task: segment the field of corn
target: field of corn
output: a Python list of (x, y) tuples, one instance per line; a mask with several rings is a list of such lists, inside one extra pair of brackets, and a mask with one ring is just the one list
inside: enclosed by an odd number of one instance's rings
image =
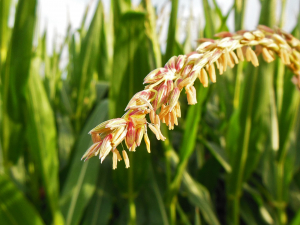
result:
[[(166, 1), (165, 5), (172, 4), (170, 15), (156, 11), (150, 0), (142, 0), (138, 7), (133, 7), (130, 0), (119, 0), (111, 1), (109, 13), (105, 12), (101, 0), (97, 4), (92, 20), (88, 24), (87, 17), (90, 10), (88, 5), (79, 30), (74, 30), (71, 23), (64, 35), (64, 40), (61, 45), (54, 41), (52, 53), (48, 49), (47, 29), (41, 32), (39, 26), (37, 0), (0, 0), (0, 186), (0, 225), (81, 224), (157, 224), (170, 225), (179, 224), (212, 225), (237, 224), (256, 225), (300, 225), (300, 91), (292, 81), (293, 73), (277, 55), (272, 63), (268, 63), (259, 55), (259, 66), (254, 67), (252, 62), (240, 61), (232, 70), (229, 66), (222, 76), (216, 69), (216, 83), (210, 82), (206, 88), (197, 79), (195, 83), (197, 104), (189, 105), (183, 90), (180, 97), (181, 117), (174, 129), (169, 131), (165, 124), (161, 124), (160, 130), (167, 140), (160, 141), (149, 131), (151, 154), (148, 153), (144, 140), (135, 152), (127, 151), (131, 166), (127, 170), (123, 160), (118, 163), (117, 169), (112, 169), (112, 153), (101, 163), (97, 156), (84, 162), (80, 160), (84, 153), (93, 144), (89, 131), (105, 120), (121, 117), (127, 104), (134, 94), (144, 89), (143, 80), (150, 71), (164, 66), (172, 56), (186, 55), (195, 50), (195, 41), (191, 37), (192, 30), (198, 30), (198, 40), (216, 39), (215, 34), (228, 31), (226, 23), (229, 14), (223, 15), (215, 0), (202, 0), (205, 20), (203, 29), (193, 28), (190, 21), (186, 21), (185, 39), (182, 43), (179, 39), (180, 11), (178, 0)], [(260, 24), (273, 28), (283, 26), (286, 17), (284, 8), (287, 1), (282, 1), (280, 16), (276, 16), (277, 0), (261, 0)], [(234, 31), (243, 30), (244, 24), (246, 1), (236, 0), (230, 11), (234, 12)], [(158, 19), (169, 21), (168, 26), (166, 51), (161, 51), (159, 39), (162, 31), (157, 24)], [(298, 22), (291, 34), (300, 39), (300, 12)], [(11, 11), (11, 7), (15, 8), (13, 27), (8, 26)], [(124, 142), (117, 150), (127, 149)], [(300, 64), (300, 56), (296, 63)]]

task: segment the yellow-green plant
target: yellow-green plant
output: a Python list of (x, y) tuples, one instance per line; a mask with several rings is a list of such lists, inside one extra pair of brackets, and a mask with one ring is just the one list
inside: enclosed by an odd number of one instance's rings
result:
[[(92, 4), (86, 7), (80, 28), (76, 30), (70, 23), (62, 39), (55, 36), (49, 41), (47, 27), (42, 34), (38, 31), (37, 0), (0, 0), (0, 224), (64, 224), (68, 225), (77, 224), (207, 224), (212, 225), (229, 224), (300, 225), (299, 197), (300, 193), (300, 97), (298, 89), (291, 81), (299, 83), (298, 64), (299, 41), (275, 26), (282, 28), (285, 20), (285, 1), (282, 1), (280, 19), (276, 19), (276, 0), (262, 0), (259, 23), (275, 29), (259, 26), (257, 31), (229, 33), (227, 20), (234, 10), (234, 31), (243, 30), (247, 1), (236, 0), (225, 16), (215, 0), (201, 0), (204, 10), (205, 21), (199, 21), (204, 27), (200, 29), (192, 7), (189, 19), (182, 17), (182, 7), (178, 7), (179, 0), (167, 1), (161, 11), (156, 11), (150, 0), (142, 0), (138, 7), (133, 7), (130, 0), (111, 0), (110, 11), (106, 12), (99, 0), (93, 13), (90, 9)], [(97, 148), (102, 160), (113, 149), (113, 154), (101, 163), (95, 156), (83, 163), (80, 159), (84, 150), (91, 146)], [(124, 150), (125, 164), (114, 170), (117, 160), (124, 157), (114, 149), (123, 137), (131, 151)], [(199, 34), (196, 38), (200, 43), (198, 50), (193, 52), (192, 34), (196, 29)], [(290, 33), (300, 39), (300, 19)], [(161, 51), (163, 37), (167, 37), (166, 51)], [(157, 25), (165, 24), (170, 20), (168, 29), (158, 29)], [(148, 71), (153, 71), (146, 79), (146, 88), (142, 82)], [(177, 40), (184, 32), (187, 36), (183, 42)], [(92, 132), (95, 124), (102, 124), (97, 132)], [(129, 108), (123, 118), (113, 119), (123, 115), (127, 104)], [(167, 9), (171, 1), (172, 5), (170, 15)], [(150, 144), (151, 140), (151, 154), (146, 153)], [(49, 42), (54, 44), (49, 54)], [(94, 15), (88, 24), (89, 13)], [(187, 92), (187, 101), (184, 93), (178, 96), (179, 92)], [(220, 39), (213, 39), (217, 32)], [(92, 140), (87, 134), (91, 130)]]

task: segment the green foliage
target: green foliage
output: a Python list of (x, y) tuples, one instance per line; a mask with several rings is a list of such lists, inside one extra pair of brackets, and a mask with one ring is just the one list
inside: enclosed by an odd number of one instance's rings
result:
[[(110, 156), (101, 164), (95, 157), (85, 162), (79, 160), (92, 143), (88, 131), (103, 121), (115, 117), (121, 117), (130, 98), (137, 92), (143, 89), (143, 79), (151, 70), (162, 66), (173, 54), (188, 54), (192, 45), (190, 41), (192, 17), (189, 18), (186, 39), (182, 44), (176, 37), (178, 30), (178, 0), (173, 0), (171, 10), (165, 54), (161, 50), (156, 27), (157, 19), (164, 16), (154, 10), (150, 0), (143, 0), (138, 7), (132, 8), (130, 0), (111, 1), (110, 11), (107, 16), (101, 1), (98, 2), (91, 23), (86, 24), (90, 7), (86, 7), (80, 29), (73, 31), (72, 24), (68, 25), (63, 43), (58, 47), (54, 40), (52, 55), (47, 52), (47, 29), (42, 35), (37, 32), (37, 0), (18, 0), (13, 27), (8, 26), (10, 8), (14, 1), (0, 0), (0, 146), (0, 224), (9, 224), (208, 224), (212, 225), (223, 224), (299, 224), (300, 218), (300, 159), (300, 93), (290, 81), (292, 75), (279, 60), (267, 65), (262, 59), (258, 68), (242, 62), (232, 70), (228, 69), (222, 76), (217, 75), (217, 83), (205, 88), (197, 84), (197, 105), (188, 106), (184, 98), (180, 98), (182, 113), (178, 126), (170, 133), (163, 124), (162, 131), (167, 138), (165, 142), (158, 141), (151, 135), (151, 154), (147, 153), (145, 144), (140, 144), (135, 153), (129, 152), (130, 168), (126, 170), (123, 161), (119, 162), (117, 170), (112, 170)], [(216, 32), (229, 31), (226, 24), (229, 14), (223, 15), (216, 1), (203, 0), (205, 23), (201, 38), (212, 38)], [(275, 18), (276, 0), (263, 0), (260, 23), (271, 26), (275, 25), (282, 26), (284, 19), (283, 10), (280, 20)], [(236, 30), (243, 29), (244, 24), (246, 1), (236, 0), (233, 6)], [(68, 52), (68, 64), (61, 68), (63, 50)], [(299, 39), (300, 19), (292, 33)]]

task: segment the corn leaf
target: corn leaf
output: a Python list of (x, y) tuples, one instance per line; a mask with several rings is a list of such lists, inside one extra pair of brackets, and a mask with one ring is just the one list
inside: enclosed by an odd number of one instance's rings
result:
[(102, 170), (105, 171), (102, 175), (98, 177), (98, 179), (96, 189), (94, 194), (87, 208), (86, 209), (86, 213), (84, 218), (82, 224), (90, 225), (103, 224), (107, 224), (110, 218), (112, 212), (112, 208), (113, 204), (112, 197), (113, 192), (111, 190), (112, 186), (110, 181), (111, 177), (111, 160), (105, 159), (109, 162), (103, 163), (105, 164), (101, 166), (100, 171)]
[[(149, 51), (154, 52), (149, 47), (145, 32), (144, 24), (145, 22), (145, 12), (126, 11), (122, 16), (119, 22), (120, 28), (115, 35), (117, 38), (115, 43), (114, 52), (115, 52), (113, 62), (114, 62), (113, 71), (110, 82), (111, 82), (110, 99), (110, 117), (119, 117), (124, 114), (124, 109), (129, 101), (135, 93), (143, 89), (143, 79), (148, 72), (151, 71), (149, 63)], [(145, 174), (148, 168), (149, 156), (143, 143), (141, 146), (137, 148), (137, 153), (129, 152), (130, 166), (129, 170), (125, 169), (122, 161), (120, 168), (113, 173), (114, 177), (114, 180), (122, 193), (127, 193), (132, 199), (134, 191), (138, 191), (145, 181)]]
[(75, 111), (75, 131), (78, 132), (85, 117), (90, 109), (91, 105), (91, 98), (89, 101), (84, 99), (86, 96), (91, 95), (91, 83), (96, 66), (97, 52), (95, 49), (98, 49), (100, 41), (101, 34), (102, 14), (102, 6), (101, 1), (99, 1), (92, 21), (86, 35), (82, 41), (80, 51), (78, 58), (78, 70), (75, 70), (72, 79), (73, 88), (72, 93), (75, 93), (76, 98), (75, 99), (76, 110)]
[[(85, 208), (93, 195), (96, 187), (100, 164), (98, 158), (93, 158), (85, 162), (79, 161), (85, 150), (89, 148), (92, 143), (91, 139), (88, 133), (95, 125), (100, 123), (107, 119), (108, 111), (108, 101), (102, 101), (97, 105), (89, 119), (85, 125), (75, 145), (76, 146), (73, 158), (70, 167), (69, 172), (66, 177), (61, 196), (60, 201), (60, 208), (65, 220), (66, 225), (73, 224), (77, 224), (79, 223), (84, 212)], [(104, 163), (108, 163), (106, 160)]]
[(0, 177), (0, 218), (1, 224), (12, 225), (18, 224), (22, 224), (43, 225), (44, 223), (37, 211), (34, 207), (15, 186), (13, 182), (5, 175), (1, 174)]
[[(25, 95), (25, 91), (27, 87), (32, 49), (32, 45), (36, 14), (36, 0), (19, 0), (15, 16), (15, 22), (10, 43), (9, 46), (5, 66), (2, 71), (1, 78), (1, 82), (3, 86), (1, 90), (2, 101), (3, 106), (2, 115), (3, 120), (1, 136), (2, 142), (4, 159), (16, 162), (20, 154), (21, 150), (20, 146), (24, 143), (24, 138), (23, 131), (25, 127), (24, 109)], [(14, 148), (14, 152), (10, 150)]]
[(56, 136), (57, 138), (54, 116), (42, 82), (39, 76), (40, 60), (39, 56), (32, 59), (30, 71), (30, 75), (28, 83), (26, 106), (27, 107), (26, 114), (27, 119), (26, 138), (29, 145), (29, 150), (32, 157), (37, 168), (39, 174), (43, 182), (43, 187), (45, 190), (49, 205), (54, 217), (54, 222), (59, 222), (61, 218), (58, 212), (59, 183), (58, 180), (58, 171), (59, 167), (58, 162), (58, 157), (56, 149)]
[(8, 48), (7, 50), (7, 48), (9, 41), (9, 34), (10, 34), (8, 26), (9, 14), (11, 0), (4, 0), (0, 1), (0, 44), (0, 75), (2, 70), (2, 65), (5, 61)]
[(178, 0), (172, 0), (172, 6), (170, 18), (169, 23), (168, 35), (167, 42), (167, 47), (164, 61), (166, 61), (174, 55), (174, 48), (176, 40), (175, 38), (176, 36), (177, 21), (178, 5)]
[(169, 194), (168, 198), (169, 202), (175, 195), (179, 188), (183, 173), (184, 172), (190, 156), (193, 153), (196, 142), (198, 127), (199, 121), (200, 121), (203, 108), (208, 92), (208, 88), (200, 87), (197, 93), (197, 104), (189, 107), (186, 119), (186, 125), (181, 146), (179, 152), (179, 158), (180, 160), (177, 167), (174, 179), (171, 185)]

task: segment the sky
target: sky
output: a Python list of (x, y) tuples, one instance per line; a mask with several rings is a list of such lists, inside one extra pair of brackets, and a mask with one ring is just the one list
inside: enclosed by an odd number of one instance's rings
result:
[[(91, 18), (98, 0), (39, 0), (38, 12), (40, 24), (40, 31), (43, 31), (47, 26), (48, 40), (52, 40), (54, 36), (57, 36), (58, 42), (63, 40), (69, 21), (71, 21), (73, 29), (79, 28), (87, 3), (92, 5), (89, 15), (89, 21)], [(200, 4), (201, 0), (179, 0), (179, 10), (178, 14), (183, 20), (192, 17), (195, 21), (195, 26), (202, 26), (197, 22), (204, 21), (203, 14), (202, 5)], [(258, 16), (261, 8), (258, 0), (248, 0), (246, 9), (245, 28), (249, 30), (254, 30), (258, 22)], [(284, 28), (286, 31), (290, 31), (295, 26), (296, 22), (297, 14), (300, 8), (300, 0), (287, 0), (286, 12), (286, 16)], [(227, 13), (233, 4), (233, 0), (216, 0), (221, 9), (223, 14)], [(167, 15), (171, 8), (171, 4), (166, 0), (151, 0), (159, 12), (164, 4), (166, 4), (166, 9)], [(227, 25), (228, 25), (230, 30), (233, 31), (233, 12), (229, 17)], [(102, 0), (106, 13), (109, 10), (110, 0)], [(132, 0), (132, 5), (137, 5), (141, 0)], [(159, 41), (163, 44), (166, 38), (163, 34)], [(279, 14), (281, 2), (282, 1), (278, 0), (278, 5), (279, 5), (277, 14)], [(52, 49), (52, 41), (48, 41), (49, 44), (48, 49)], [(165, 33), (168, 30), (164, 27)], [(167, 24), (162, 24), (166, 27), (167, 27)]]

